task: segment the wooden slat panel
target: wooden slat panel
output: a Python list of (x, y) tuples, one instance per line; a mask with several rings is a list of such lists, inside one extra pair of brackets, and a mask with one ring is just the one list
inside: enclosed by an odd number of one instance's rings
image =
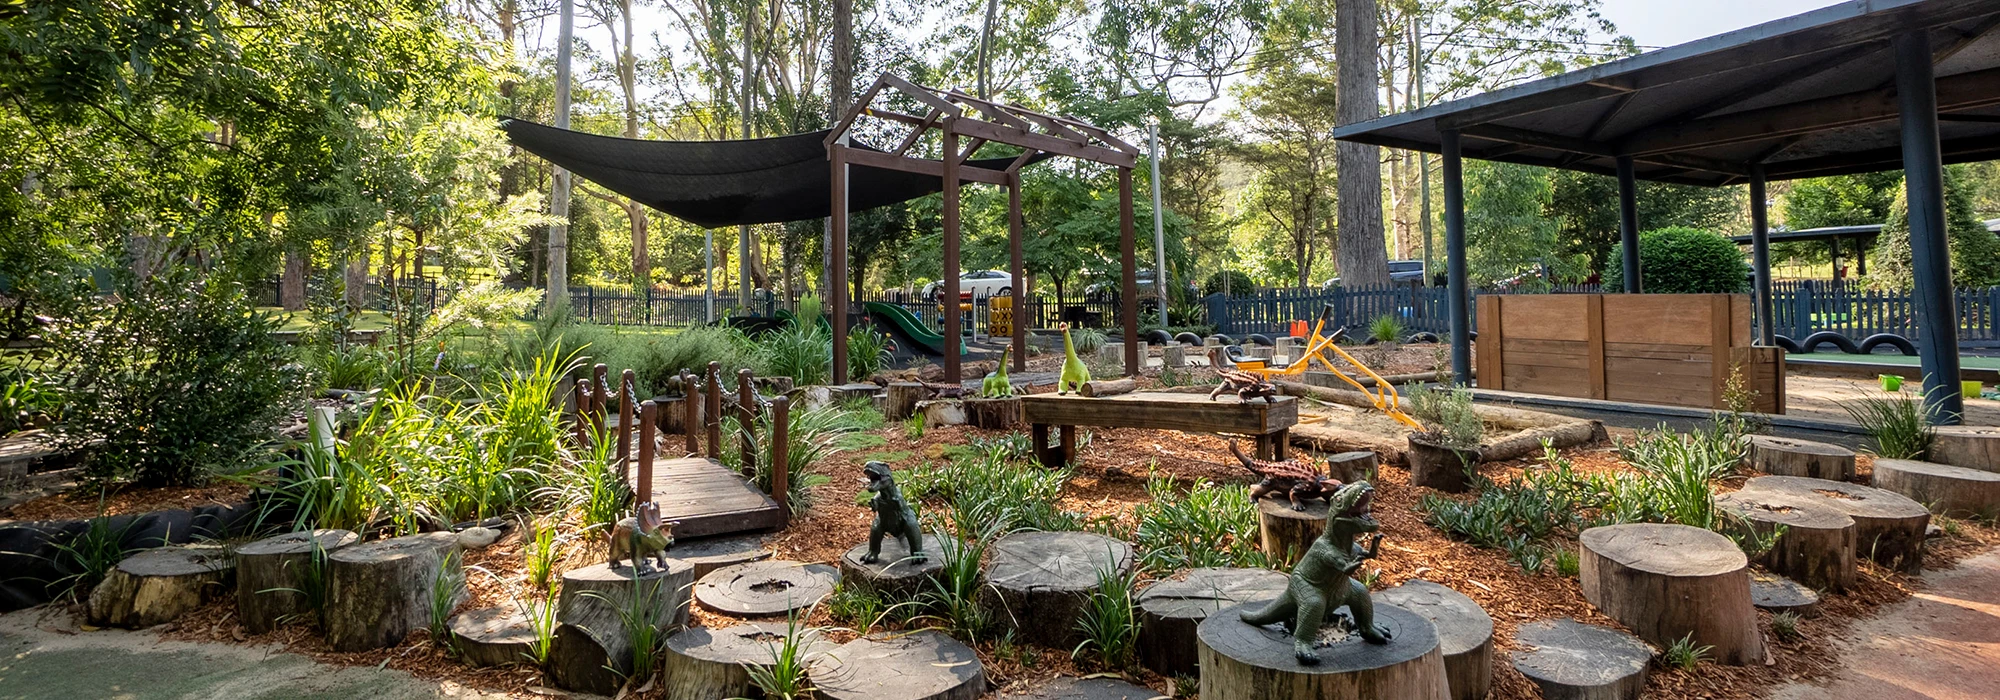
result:
[(1753, 315), (1750, 295), (1737, 294), (1730, 296), (1730, 335), (1729, 346), (1734, 347), (1744, 347), (1753, 345), (1752, 323)]
[(1506, 337), (1503, 348), (1509, 353), (1518, 352), (1565, 354), (1575, 354), (1580, 355), (1586, 353), (1589, 347), (1587, 343), (1582, 341), (1529, 339), (1513, 337)]
[(1630, 343), (1707, 343), (1710, 339), (1710, 295), (1643, 294), (1633, 295), (1620, 294), (1604, 296), (1605, 333), (1607, 340)]
[(1504, 384), (1504, 360), (1506, 345), (1505, 326), (1500, 320), (1504, 295), (1484, 295), (1476, 299), (1477, 327), (1485, 330), (1476, 341), (1475, 383), (1487, 387), (1497, 387)]
[(1294, 397), (1279, 397), (1268, 403), (1258, 400), (1244, 403), (1228, 395), (1211, 401), (1205, 394), (1154, 393), (1148, 392), (1096, 399), (1048, 394), (1026, 396), (1021, 399), (1025, 421), (1032, 424), (1141, 428), (1252, 435), (1261, 435), (1288, 429), (1297, 424), (1297, 403)]
[(1602, 295), (1590, 295), (1588, 299), (1585, 326), (1587, 341), (1586, 355), (1588, 364), (1586, 378), (1590, 386), (1590, 397), (1597, 399), (1603, 399), (1607, 396), (1606, 383), (1605, 343), (1603, 301)]
[(1693, 377), (1705, 380), (1711, 378), (1712, 364), (1705, 359), (1701, 361), (1685, 361), (1635, 358), (1611, 357), (1605, 359), (1605, 369), (1607, 373), (1629, 377), (1650, 375), (1688, 377)]
[(1727, 350), (1731, 341), (1731, 298), (1727, 295), (1714, 295), (1711, 299), (1711, 353), (1712, 357), (1711, 390), (1712, 408), (1723, 409), (1725, 387), (1732, 370), (1730, 363), (1731, 356)]
[(1511, 386), (1507, 389), (1586, 398), (1589, 396), (1589, 384), (1582, 372), (1572, 369), (1553, 368), (1522, 365), (1508, 365), (1503, 372)]
[(1524, 296), (1511, 297), (1502, 308), (1501, 323), (1508, 338), (1584, 341), (1586, 337), (1581, 321), (1586, 317), (1586, 295), (1552, 295)]
[(1506, 358), (1506, 366), (1532, 366), (1567, 369), (1581, 371), (1589, 369), (1592, 364), (1589, 358), (1582, 354), (1562, 354), (1517, 352), (1508, 354)]
[(1687, 344), (1666, 344), (1606, 342), (1605, 347), (1606, 357), (1621, 357), (1708, 362), (1711, 358), (1707, 346)]
[(1694, 388), (1670, 386), (1653, 386), (1612, 383), (1606, 387), (1609, 400), (1656, 404), (1701, 407), (1709, 405), (1709, 396), (1706, 386)]

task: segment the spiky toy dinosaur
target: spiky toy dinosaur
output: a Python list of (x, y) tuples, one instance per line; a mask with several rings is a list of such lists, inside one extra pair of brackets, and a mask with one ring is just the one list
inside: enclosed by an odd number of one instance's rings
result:
[(1277, 389), (1262, 376), (1252, 372), (1223, 368), (1216, 371), (1221, 381), (1209, 394), (1209, 398), (1213, 400), (1226, 391), (1234, 391), (1240, 400), (1246, 402), (1254, 398), (1260, 398), (1269, 403), (1277, 394)]
[(983, 398), (995, 398), (1012, 396), (1014, 392), (1007, 374), (1007, 365), (1008, 353), (1012, 347), (1003, 347), (998, 366), (991, 372), (986, 375), (982, 383), (979, 395)]
[(1057, 394), (1062, 395), (1073, 391), (1080, 392), (1082, 385), (1091, 379), (1089, 371), (1076, 353), (1068, 324), (1064, 323), (1060, 325), (1063, 335), (1065, 358), (1061, 368), (1057, 385)]
[(1358, 536), (1380, 530), (1371, 508), (1373, 489), (1365, 480), (1340, 488), (1330, 499), (1330, 516), (1324, 530), (1293, 569), (1285, 593), (1258, 609), (1241, 611), (1240, 620), (1258, 626), (1284, 622), (1294, 638), (1295, 656), (1301, 665), (1317, 665), (1320, 661), (1316, 647), (1320, 629), (1327, 615), (1346, 605), (1352, 631), (1371, 644), (1388, 644), (1391, 640), (1390, 630), (1374, 623), (1373, 604), (1366, 586), (1352, 577), (1365, 560), (1376, 556), (1382, 537), (1375, 533), (1366, 551), (1354, 541)]
[(1244, 454), (1233, 440), (1229, 445), (1232, 453), (1246, 469), (1260, 476), (1263, 480), (1251, 486), (1250, 491), (1253, 500), (1272, 494), (1282, 492), (1286, 494), (1294, 511), (1304, 511), (1303, 499), (1323, 498), (1342, 486), (1340, 481), (1326, 478), (1310, 463), (1297, 460), (1271, 461), (1251, 458)]

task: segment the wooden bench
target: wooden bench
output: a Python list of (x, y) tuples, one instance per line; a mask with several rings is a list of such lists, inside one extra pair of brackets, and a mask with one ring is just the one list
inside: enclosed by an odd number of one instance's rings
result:
[[(1025, 421), (1030, 424), (1037, 457), (1046, 467), (1064, 467), (1076, 460), (1076, 426), (1173, 430), (1250, 436), (1255, 439), (1259, 459), (1286, 459), (1290, 428), (1299, 422), (1296, 398), (1282, 395), (1267, 402), (1258, 398), (1245, 403), (1230, 395), (1211, 400), (1206, 394), (1144, 392), (1100, 398), (1046, 394), (1024, 396), (1021, 401)], [(1050, 448), (1048, 438), (1052, 426), (1059, 431), (1059, 444)]]

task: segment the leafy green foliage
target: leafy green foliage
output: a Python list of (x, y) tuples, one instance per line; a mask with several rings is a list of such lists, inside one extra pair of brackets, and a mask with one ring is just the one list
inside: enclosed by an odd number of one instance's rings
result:
[(754, 686), (762, 692), (764, 697), (776, 700), (794, 700), (813, 696), (813, 686), (808, 671), (813, 659), (806, 654), (815, 638), (823, 636), (825, 629), (804, 626), (800, 614), (794, 611), (787, 615), (786, 631), (782, 639), (766, 643), (772, 655), (770, 664), (746, 664), (744, 668)]
[(1547, 168), (1492, 161), (1474, 160), (1467, 163), (1464, 176), (1468, 279), (1475, 285), (1487, 285), (1516, 277), (1524, 272), (1537, 273), (1536, 281), (1581, 279), (1589, 274), (1587, 255), (1563, 251), (1558, 220), (1547, 215), (1555, 194)]
[(1874, 451), (1877, 456), (1895, 459), (1926, 459), (1936, 431), (1926, 418), (1922, 407), (1923, 401), (1892, 394), (1881, 394), (1844, 402), (1840, 404), (1875, 441)]
[(149, 486), (201, 484), (213, 473), (266, 459), (265, 445), (275, 437), (279, 420), (295, 408), (306, 386), (304, 373), (292, 360), (292, 350), (271, 337), (274, 321), (251, 310), (239, 287), (217, 279), (200, 280), (189, 270), (126, 285), (123, 297), (97, 299), (63, 326), (55, 341), (59, 353), (69, 358), (65, 419), (54, 432), (60, 443), (74, 447), (91, 444), (86, 474), (97, 481), (132, 481)]
[(1059, 506), (1063, 488), (1071, 476), (1071, 471), (1042, 468), (1038, 463), (1010, 461), (997, 452), (964, 450), (955, 454), (940, 467), (914, 470), (898, 477), (906, 495), (912, 498), (933, 498), (942, 500), (961, 537), (969, 538), (989, 525), (1004, 533), (1024, 529), (1057, 531), (1082, 529), (1083, 518)]
[(1372, 321), (1369, 326), (1369, 337), (1377, 342), (1386, 343), (1396, 343), (1402, 341), (1405, 329), (1400, 319), (1395, 314), (1383, 314)]
[[(673, 378), (684, 370), (702, 376), (710, 362), (720, 362), (724, 377), (734, 377), (740, 369), (752, 369), (753, 373), (764, 374), (767, 369), (755, 346), (748, 337), (733, 328), (701, 326), (663, 337), (653, 337), (637, 346), (629, 366), (622, 367), (617, 362), (618, 352), (603, 360), (614, 368), (629, 368), (635, 370), (635, 379), (645, 391), (664, 392)], [(606, 357), (609, 338), (584, 336), (590, 343), (588, 352), (599, 357)]]
[(0, 404), (0, 437), (36, 425), (55, 416), (59, 411), (62, 400), (59, 386), (43, 378), (39, 373), (24, 371), (16, 371), (8, 378), (0, 380)]
[(1790, 641), (1800, 639), (1802, 635), (1798, 628), (1801, 617), (1799, 613), (1791, 611), (1782, 611), (1774, 614), (1770, 622), (1771, 631), (1779, 640)]
[(1880, 224), (1888, 219), (1902, 186), (1901, 171), (1890, 171), (1800, 179), (1795, 181), (1784, 197), (1780, 209), (1785, 225), (1793, 230), (1838, 226)]
[[(1618, 190), (1615, 178), (1581, 171), (1550, 169), (1545, 171), (1552, 182), (1553, 190), (1547, 215), (1558, 222), (1560, 239), (1565, 242), (1564, 252), (1588, 257), (1590, 268), (1607, 273), (1619, 266), (1620, 255), (1614, 249), (1620, 238)], [(1684, 227), (1717, 230), (1739, 219), (1741, 191), (1734, 188), (1718, 188), (1640, 181), (1637, 185), (1636, 199), (1638, 220), (1649, 227)]]
[(450, 619), (465, 590), (466, 576), (458, 550), (453, 548), (440, 558), (439, 566), (433, 571), (430, 579), (427, 611), (428, 615), (428, 628), (433, 639), (450, 653), (456, 654), (455, 638), (450, 629)]
[(1670, 667), (1682, 670), (1692, 670), (1710, 658), (1710, 654), (1714, 647), (1710, 645), (1699, 645), (1692, 639), (1693, 631), (1669, 644), (1662, 654), (1662, 660)]
[[(1953, 285), (1960, 287), (1983, 287), (2000, 283), (2000, 238), (1986, 228), (1974, 209), (1972, 186), (1966, 180), (1966, 170), (1959, 165), (1945, 168), (1945, 232)], [(1870, 277), (1875, 283), (1897, 289), (1909, 289), (1915, 284), (1911, 256), (1907, 188), (1896, 187), (1894, 200), (1870, 259)]]
[(1204, 296), (1225, 293), (1225, 286), (1230, 297), (1250, 296), (1256, 294), (1256, 285), (1249, 275), (1238, 270), (1230, 269), (1213, 272), (1203, 284), (1201, 291)]
[(125, 540), (137, 523), (136, 518), (127, 521), (123, 528), (113, 529), (110, 517), (104, 515), (103, 495), (100, 495), (99, 516), (89, 520), (84, 528), (68, 541), (52, 544), (55, 553), (54, 566), (62, 576), (48, 585), (51, 590), (61, 589), (68, 597), (79, 600), (88, 595), (129, 552), (125, 545)]
[(1084, 637), (1072, 651), (1072, 658), (1083, 658), (1087, 649), (1096, 663), (1105, 669), (1118, 670), (1129, 668), (1136, 659), (1140, 622), (1135, 599), (1138, 578), (1135, 572), (1120, 572), (1108, 565), (1096, 571), (1096, 590), (1088, 599), (1075, 625)]
[[(959, 521), (959, 536), (938, 538), (937, 544), (943, 567), (931, 580), (932, 587), (918, 598), (926, 612), (925, 616), (955, 637), (976, 643), (993, 624), (992, 611), (980, 599), (980, 591), (985, 584), (981, 566), (986, 551), (1003, 530), (998, 523), (983, 523)], [(933, 523), (932, 531), (942, 530)]]
[(891, 357), (887, 349), (887, 337), (868, 328), (856, 327), (850, 331), (847, 342), (849, 376), (858, 380), (867, 379), (885, 366)]
[(1456, 449), (1473, 449), (1479, 445), (1484, 435), (1484, 425), (1473, 405), (1472, 395), (1463, 387), (1454, 386), (1441, 388), (1429, 385), (1411, 384), (1403, 394), (1410, 399), (1412, 416), (1426, 427), (1444, 446)]
[(832, 339), (828, 331), (817, 324), (803, 321), (803, 316), (776, 330), (766, 333), (756, 344), (757, 353), (767, 372), (774, 376), (790, 376), (798, 386), (825, 384), (830, 376)]
[[(1639, 236), (1642, 288), (1647, 293), (1737, 293), (1747, 290), (1749, 270), (1741, 252), (1734, 243), (1710, 231), (1683, 227), (1671, 227), (1642, 232)], [(1613, 246), (1603, 277), (1605, 288), (1619, 288), (1622, 284), (1623, 266), (1614, 263), (1622, 257), (1622, 244)]]
[(1156, 473), (1146, 481), (1146, 490), (1151, 500), (1136, 507), (1133, 514), (1137, 522), (1132, 538), (1144, 567), (1158, 572), (1205, 567), (1262, 567), (1270, 565), (1254, 535), (1258, 530), (1258, 518), (1255, 506), (1245, 486), (1199, 484), (1183, 493), (1170, 477)]

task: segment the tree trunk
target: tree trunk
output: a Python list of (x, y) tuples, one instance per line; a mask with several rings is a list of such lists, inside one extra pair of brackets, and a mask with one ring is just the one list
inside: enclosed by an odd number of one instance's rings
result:
[(1375, 479), (1379, 466), (1379, 456), (1373, 451), (1349, 451), (1335, 454), (1327, 458), (1330, 477), (1345, 483)]
[(761, 536), (755, 535), (733, 536), (735, 537), (705, 538), (695, 542), (678, 544), (669, 549), (668, 554), (671, 559), (689, 563), (693, 567), (692, 576), (696, 581), (718, 569), (728, 566), (773, 558), (774, 552), (762, 545)]
[(286, 311), (298, 311), (306, 308), (307, 298), (307, 259), (305, 255), (295, 250), (287, 250), (284, 254), (284, 270), (281, 281), (280, 296), (280, 304)]
[(912, 633), (860, 638), (842, 645), (825, 654), (821, 663), (812, 665), (811, 676), (819, 696), (832, 700), (978, 700), (986, 691), (986, 679), (981, 662), (971, 648), (939, 632), (927, 630)]
[[(1083, 383), (1079, 391), (1084, 397), (1098, 398), (1130, 393), (1136, 389), (1136, 381), (1131, 378), (1122, 378), (1107, 380), (1094, 380)], [(1106, 344), (1108, 348), (1115, 344)]]
[(1422, 580), (1413, 580), (1373, 595), (1374, 601), (1402, 608), (1430, 620), (1437, 629), (1448, 678), (1448, 686), (1453, 700), (1480, 700), (1487, 697), (1492, 686), (1493, 664), (1493, 619), (1478, 604), (1460, 592), (1439, 584)]
[[(1381, 163), (1377, 146), (1341, 141), (1335, 144), (1338, 201), (1337, 244), (1338, 273), (1345, 288), (1389, 283), (1381, 198)], [(1378, 9), (1376, 0), (1335, 0), (1336, 58), (1338, 69), (1337, 122), (1344, 126), (1378, 117)]]
[(1744, 464), (1756, 470), (1772, 475), (1804, 477), (1842, 481), (1850, 479), (1855, 475), (1856, 459), (1854, 452), (1836, 445), (1764, 435), (1748, 435), (1743, 438), (1745, 448)]
[(605, 563), (565, 572), (558, 607), (558, 626), (551, 644), (548, 670), (550, 679), (560, 688), (613, 696), (634, 671), (632, 664), (632, 635), (625, 620), (646, 621), (660, 638), (686, 620), (688, 586), (692, 584), (692, 565), (669, 558), (667, 570), (639, 578), (631, 564), (613, 572)]
[[(359, 535), (345, 530), (323, 529), (276, 536), (241, 546), (236, 553), (238, 574), (237, 607), (239, 620), (250, 634), (262, 634), (278, 627), (286, 617), (319, 612), (309, 608), (305, 589), (310, 583), (309, 569), (314, 565), (314, 544), (325, 555), (359, 542)], [(323, 586), (325, 573), (321, 570), (320, 577)]]
[(1305, 511), (1292, 511), (1288, 501), (1275, 498), (1259, 498), (1257, 505), (1259, 515), (1261, 548), (1265, 555), (1275, 561), (1289, 565), (1297, 562), (1324, 530), (1327, 518), (1327, 504), (1322, 500), (1307, 502)]
[(968, 424), (981, 429), (992, 430), (1010, 430), (1022, 424), (1024, 414), (1020, 398), (1015, 396), (1005, 398), (977, 399), (968, 398), (962, 401)]
[(1988, 518), (2000, 512), (2000, 473), (1910, 460), (1875, 459), (1872, 478), (1876, 487), (1903, 495), (1944, 515), (1965, 518)]
[(1817, 499), (1792, 497), (1785, 494), (1754, 491), (1733, 492), (1715, 498), (1717, 507), (1742, 516), (1761, 534), (1768, 536), (1782, 526), (1784, 532), (1758, 561), (1767, 568), (1817, 587), (1843, 592), (1854, 584), (1856, 572), (1856, 523), (1852, 518), (1823, 504)]
[(226, 595), (234, 580), (235, 564), (229, 552), (221, 547), (193, 545), (158, 548), (135, 554), (118, 563), (88, 596), (88, 619), (94, 625), (138, 629), (168, 622), (199, 607), (208, 601)]
[(1736, 494), (1764, 494), (1774, 491), (1796, 499), (1811, 501), (1845, 514), (1855, 521), (1855, 549), (1857, 557), (1865, 556), (1880, 564), (1900, 570), (1913, 572), (1921, 569), (1925, 534), (1931, 515), (1926, 506), (1894, 492), (1842, 482), (1796, 477), (1768, 476), (1749, 479)]
[(436, 532), (375, 541), (346, 547), (328, 555), (328, 603), (323, 615), (328, 644), (336, 651), (360, 651), (398, 645), (411, 630), (426, 627), (430, 619), (433, 587), (440, 583), (457, 588), (451, 595), (454, 605), (467, 597), (457, 536), (449, 532)]
[(1017, 641), (1064, 649), (1073, 648), (1080, 634), (1076, 627), (1088, 597), (1096, 592), (1099, 571), (1107, 569), (1122, 575), (1130, 572), (1134, 564), (1133, 550), (1123, 542), (1095, 534), (1076, 532), (1023, 532), (1001, 538), (991, 545), (986, 586), (980, 590), (981, 601), (1001, 627), (1014, 629)]
[(2000, 472), (2000, 428), (1988, 426), (1937, 426), (1928, 457), (1930, 461), (1954, 466), (1991, 472)]
[(1241, 620), (1242, 611), (1262, 604), (1249, 603), (1225, 608), (1209, 616), (1198, 628), (1200, 651), (1200, 699), (1209, 700), (1446, 700), (1449, 696), (1447, 675), (1435, 626), (1427, 620), (1400, 607), (1378, 603), (1374, 607), (1375, 623), (1389, 628), (1393, 639), (1388, 645), (1372, 645), (1352, 635), (1318, 651), (1321, 663), (1309, 666), (1296, 661), (1292, 636), (1277, 625), (1255, 627)]
[(917, 595), (935, 590), (934, 579), (944, 565), (939, 533), (925, 533), (921, 543), (926, 555), (923, 559), (911, 558), (906, 542), (900, 537), (885, 534), (875, 563), (865, 563), (861, 560), (868, 552), (868, 545), (864, 543), (849, 549), (840, 560), (841, 579), (844, 585), (881, 594), (885, 600), (897, 601), (914, 599)]
[[(753, 622), (719, 629), (691, 628), (667, 638), (662, 658), (665, 697), (669, 700), (711, 700), (715, 698), (752, 697), (753, 688), (748, 668), (754, 666), (769, 669), (775, 662), (774, 648), (781, 647), (790, 630), (785, 623)], [(809, 663), (825, 655), (836, 645), (812, 629), (800, 629), (805, 638), (800, 641), (798, 663)]]
[[(532, 652), (535, 634), (531, 621), (514, 604), (498, 607), (475, 609), (453, 616), (449, 624), (456, 650), (466, 664), (475, 667), (489, 667), (533, 662)], [(530, 605), (545, 605), (549, 603), (537, 602)]]
[(914, 414), (917, 403), (929, 398), (930, 390), (921, 382), (895, 382), (888, 385), (885, 390), (886, 403), (885, 408), (885, 417), (892, 422), (906, 420)]
[(1516, 649), (1513, 653), (1513, 666), (1538, 686), (1544, 698), (1551, 700), (1640, 700), (1649, 674), (1652, 652), (1643, 641), (1623, 632), (1563, 618), (1529, 623), (1516, 628)]
[[(553, 313), (568, 305), (568, 224), (570, 216), (571, 179), (569, 171), (557, 166), (553, 172), (549, 212), (558, 221), (549, 226), (547, 242), (547, 270), (546, 293), (543, 307), (545, 313)], [(571, 68), (574, 38), (574, 0), (559, 0), (559, 27), (556, 66), (553, 127), (568, 130), (570, 123), (571, 99)]]
[(1722, 664), (1744, 666), (1762, 663), (1766, 655), (1750, 599), (1747, 560), (1732, 540), (1711, 531), (1684, 525), (1629, 524), (1592, 528), (1580, 535), (1581, 567), (1579, 578), (1584, 597), (1609, 617), (1627, 625), (1636, 635), (1663, 648), (1690, 634), (1696, 644), (1712, 646), (1713, 659)]
[(839, 572), (832, 566), (780, 560), (765, 560), (720, 568), (704, 577), (694, 585), (694, 597), (702, 607), (725, 614), (743, 617), (782, 615), (812, 607), (832, 592), (840, 580)]

